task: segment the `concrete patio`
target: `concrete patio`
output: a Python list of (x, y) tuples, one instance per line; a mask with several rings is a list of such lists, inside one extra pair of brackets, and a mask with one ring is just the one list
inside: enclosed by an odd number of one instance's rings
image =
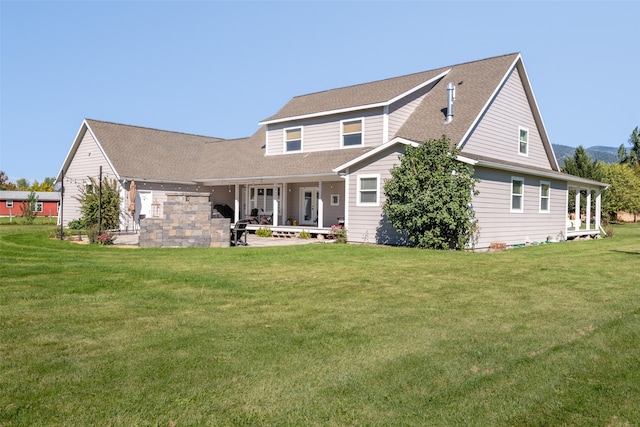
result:
[[(247, 236), (247, 243), (249, 247), (259, 247), (282, 246), (322, 243), (331, 243), (334, 241), (326, 239), (322, 240), (315, 238), (303, 239), (295, 237), (260, 237), (250, 233)], [(139, 233), (116, 233), (115, 245), (124, 246), (138, 246), (139, 237)]]

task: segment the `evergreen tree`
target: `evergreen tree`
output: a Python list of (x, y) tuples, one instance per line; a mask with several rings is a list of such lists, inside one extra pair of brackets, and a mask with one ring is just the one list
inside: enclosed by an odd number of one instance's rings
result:
[[(575, 151), (573, 157), (569, 158), (565, 160), (565, 165), (561, 170), (566, 173), (584, 178), (595, 180), (599, 180), (600, 176), (601, 176), (600, 163), (592, 160), (590, 156), (582, 146), (578, 146)], [(570, 190), (569, 192), (568, 209), (570, 213), (575, 212), (575, 190)], [(581, 199), (580, 206), (581, 213), (586, 213), (586, 194), (581, 191)]]
[(409, 239), (417, 248), (462, 249), (471, 241), (476, 221), (471, 205), (476, 180), (473, 176), (473, 171), (466, 165), (456, 160), (459, 149), (450, 150), (450, 140), (445, 136), (437, 140), (430, 140), (416, 147), (408, 146), (400, 157), (400, 164), (393, 167), (391, 171), (391, 178), (384, 182), (384, 191), (387, 198), (382, 209), (394, 227), (407, 235)]

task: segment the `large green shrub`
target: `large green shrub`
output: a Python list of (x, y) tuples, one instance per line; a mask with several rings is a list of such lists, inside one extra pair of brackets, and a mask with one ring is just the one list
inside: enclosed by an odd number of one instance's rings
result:
[(476, 221), (474, 212), (471, 208), (472, 195), (476, 194), (475, 189), (476, 180), (470, 167), (456, 159), (459, 150), (450, 148), (450, 141), (445, 135), (438, 140), (430, 140), (416, 147), (407, 146), (404, 154), (400, 156), (400, 164), (393, 167), (391, 171), (392, 178), (385, 181), (384, 188), (386, 199), (383, 209), (391, 224), (400, 231), (406, 234), (411, 243), (419, 248), (451, 249), (463, 249), (470, 243), (474, 233)]
[(110, 181), (106, 178), (103, 179), (102, 188), (102, 197), (99, 196), (100, 192), (99, 185), (94, 177), (88, 177), (91, 184), (80, 188), (80, 194), (76, 199), (81, 203), (82, 223), (86, 229), (93, 225), (98, 225), (99, 209), (100, 206), (101, 230), (119, 229), (120, 205), (120, 198), (117, 181), (114, 179)]

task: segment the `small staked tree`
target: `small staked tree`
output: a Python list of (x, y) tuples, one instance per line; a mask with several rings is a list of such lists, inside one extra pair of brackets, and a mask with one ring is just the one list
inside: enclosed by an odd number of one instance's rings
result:
[(430, 140), (416, 147), (408, 146), (400, 157), (400, 164), (393, 167), (391, 171), (391, 178), (385, 181), (384, 190), (386, 198), (383, 209), (391, 224), (398, 230), (405, 233), (412, 244), (420, 248), (449, 249), (464, 249), (473, 237), (476, 223), (475, 215), (471, 207), (472, 197), (475, 193), (475, 180), (472, 169), (456, 159), (459, 150), (450, 148), (450, 142), (446, 135), (437, 140)]
[(22, 215), (24, 219), (26, 224), (33, 224), (35, 218), (37, 214), (36, 209), (38, 201), (38, 197), (35, 192), (31, 191), (27, 197), (27, 198), (21, 205)]
[(98, 221), (99, 215), (101, 220), (101, 229), (106, 230), (119, 228), (120, 212), (120, 197), (118, 190), (117, 181), (114, 179), (110, 181), (106, 178), (103, 179), (102, 192), (102, 196), (100, 200), (99, 184), (95, 178), (89, 177), (90, 184), (80, 188), (80, 194), (76, 198), (81, 204), (82, 222), (83, 226), (87, 228), (98, 225)]

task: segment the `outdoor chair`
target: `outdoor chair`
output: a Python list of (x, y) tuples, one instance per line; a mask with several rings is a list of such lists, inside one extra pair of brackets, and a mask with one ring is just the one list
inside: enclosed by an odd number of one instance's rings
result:
[(258, 224), (259, 224), (259, 212), (258, 208), (253, 208), (247, 220), (251, 223)]
[(247, 246), (247, 226), (250, 222), (247, 220), (238, 220), (234, 225), (231, 231), (231, 246)]

